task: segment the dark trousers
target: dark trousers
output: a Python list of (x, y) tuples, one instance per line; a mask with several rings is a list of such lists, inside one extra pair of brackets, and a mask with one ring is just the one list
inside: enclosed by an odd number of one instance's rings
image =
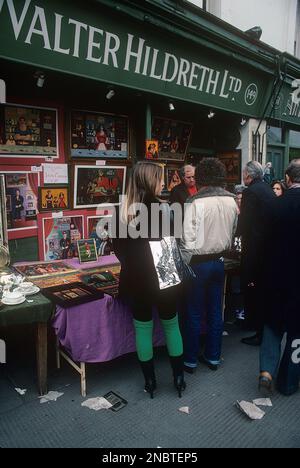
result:
[(263, 331), (264, 323), (264, 302), (266, 298), (264, 296), (265, 292), (263, 288), (261, 280), (257, 280), (254, 286), (247, 286), (249, 285), (243, 287), (244, 301), (244, 309), (245, 313), (246, 325), (249, 329), (255, 330), (257, 334), (262, 335)]

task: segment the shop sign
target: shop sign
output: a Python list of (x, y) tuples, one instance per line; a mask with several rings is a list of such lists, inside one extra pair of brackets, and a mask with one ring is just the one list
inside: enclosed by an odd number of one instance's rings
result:
[(141, 25), (136, 22), (119, 18), (116, 13), (112, 16), (95, 4), (89, 10), (87, 5), (81, 6), (79, 2), (67, 0), (63, 2), (40, 0), (0, 0), (0, 57), (11, 59), (22, 62), (133, 88), (241, 113), (250, 116), (257, 116), (261, 115), (266, 97), (267, 77), (257, 70), (239, 66), (233, 57), (232, 62), (218, 54), (174, 36), (174, 43), (170, 46), (170, 39), (148, 23)]
[(272, 113), (270, 107), (269, 112), (270, 117), (297, 125), (300, 125), (300, 80), (296, 79), (290, 84), (286, 83), (284, 84), (280, 93), (277, 97), (275, 102), (272, 102), (273, 110)]

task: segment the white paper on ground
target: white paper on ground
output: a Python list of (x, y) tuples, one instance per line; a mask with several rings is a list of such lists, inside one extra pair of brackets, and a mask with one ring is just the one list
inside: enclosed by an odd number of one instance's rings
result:
[(52, 401), (57, 401), (57, 399), (64, 395), (64, 393), (60, 393), (55, 391), (51, 391), (47, 393), (47, 394), (40, 397), (40, 403), (46, 403)]
[(112, 407), (113, 406), (109, 401), (102, 397), (98, 397), (96, 398), (88, 399), (81, 404), (81, 406), (86, 407), (92, 410), (98, 411), (104, 409), (108, 409)]
[(179, 411), (186, 414), (190, 414), (190, 410), (189, 407), (182, 407), (178, 409), (180, 410)]
[(223, 336), (229, 336), (229, 333), (225, 331), (223, 332)]
[(273, 405), (271, 399), (267, 398), (265, 399), (259, 399), (253, 400), (253, 403), (257, 406), (261, 406), (272, 407)]
[(265, 416), (265, 412), (263, 411), (254, 404), (246, 401), (240, 401), (242, 402), (237, 401), (237, 405), (240, 410), (244, 413), (252, 420), (260, 420)]
[(27, 391), (27, 389), (14, 388), (16, 389), (14, 390), (21, 395), (25, 395), (25, 394)]

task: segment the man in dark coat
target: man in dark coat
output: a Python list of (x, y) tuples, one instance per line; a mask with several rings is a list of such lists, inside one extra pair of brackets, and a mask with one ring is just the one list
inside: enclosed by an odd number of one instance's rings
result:
[(173, 188), (170, 195), (170, 204), (179, 203), (184, 209), (184, 204), (186, 203), (187, 199), (197, 194), (197, 190), (195, 178), (195, 168), (190, 165), (185, 165), (180, 171), (181, 184)]
[(286, 172), (286, 182), (288, 189), (283, 197), (277, 198), (269, 204), (266, 219), (266, 223), (269, 227), (270, 232), (268, 245), (266, 253), (265, 276), (265, 297), (266, 297), (264, 334), (260, 354), (260, 388), (266, 395), (266, 390), (271, 390), (273, 380), (276, 376), (281, 356), (281, 344), (284, 333), (287, 332), (287, 340), (284, 354), (281, 361), (277, 381), (278, 390), (285, 395), (290, 395), (299, 389), (300, 367), (300, 319), (299, 296), (299, 276), (300, 254), (299, 244), (300, 234), (300, 159), (291, 162)]
[(263, 285), (262, 268), (264, 264), (265, 240), (265, 212), (267, 203), (276, 197), (270, 186), (263, 181), (263, 170), (262, 165), (255, 161), (251, 161), (246, 166), (243, 172), (244, 183), (248, 188), (244, 191), (241, 205), (240, 224), (240, 233), (242, 237), (241, 278), (242, 288), (244, 296), (246, 321), (247, 320), (250, 327), (256, 330), (256, 334), (252, 337), (242, 339), (242, 343), (257, 346), (261, 344), (263, 325), (263, 303), (262, 299), (264, 294)]

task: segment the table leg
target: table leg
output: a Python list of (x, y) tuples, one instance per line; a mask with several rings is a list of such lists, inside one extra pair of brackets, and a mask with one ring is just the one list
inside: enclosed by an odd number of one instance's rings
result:
[(43, 395), (47, 393), (47, 323), (38, 323), (37, 326), (36, 349), (37, 357), (37, 368), (38, 390), (40, 395)]

